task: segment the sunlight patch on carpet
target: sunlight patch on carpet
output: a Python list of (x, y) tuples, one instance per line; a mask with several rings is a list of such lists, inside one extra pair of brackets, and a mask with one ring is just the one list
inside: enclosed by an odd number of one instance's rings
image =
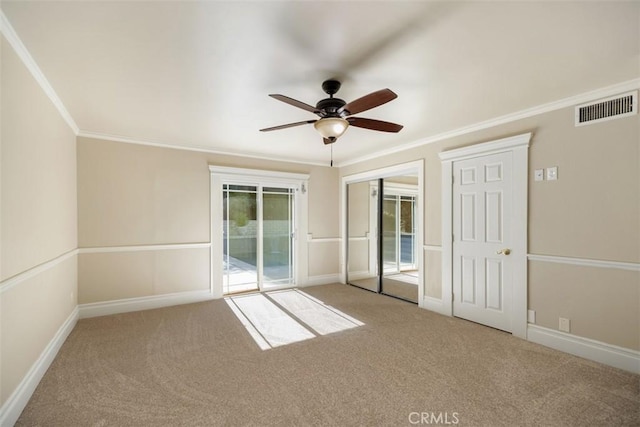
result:
[(241, 312), (245, 318), (257, 331), (266, 342), (272, 347), (277, 347), (312, 338), (315, 336), (304, 327), (262, 294), (249, 294), (251, 295), (236, 296), (228, 298), (227, 302), (231, 301)]
[(282, 307), (292, 314), (320, 335), (324, 335), (341, 331), (363, 325), (363, 323), (341, 312), (326, 305), (322, 302), (301, 291), (295, 290), (288, 290), (284, 291), (269, 292), (267, 295), (275, 301)]
[(324, 335), (338, 332), (364, 325), (365, 324), (346, 314), (299, 290), (285, 290), (228, 297), (224, 299), (233, 312), (260, 348), (264, 350), (310, 339), (320, 335)]

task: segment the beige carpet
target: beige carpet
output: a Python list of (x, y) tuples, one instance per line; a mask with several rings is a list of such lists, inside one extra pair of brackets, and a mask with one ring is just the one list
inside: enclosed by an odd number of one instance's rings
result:
[(401, 298), (411, 302), (418, 303), (419, 299), (419, 295), (418, 286), (401, 280), (396, 280), (391, 277), (386, 277), (386, 275), (383, 279), (383, 285), (382, 289), (385, 294)]
[[(416, 285), (399, 280), (394, 280), (392, 276), (383, 276), (383, 293), (392, 296), (404, 299), (411, 302), (418, 303), (418, 288)], [(378, 277), (356, 280), (351, 280), (350, 283), (355, 286), (360, 287), (377, 293), (378, 285)]]
[(640, 376), (561, 353), (476, 324), (427, 312), (412, 304), (344, 285), (329, 285), (303, 289), (309, 294), (363, 322), (363, 326), (264, 351), (259, 348), (223, 300), (78, 321), (16, 425), (35, 426), (146, 426), (272, 425), (401, 426), (423, 421), (480, 426), (615, 426), (640, 424)]

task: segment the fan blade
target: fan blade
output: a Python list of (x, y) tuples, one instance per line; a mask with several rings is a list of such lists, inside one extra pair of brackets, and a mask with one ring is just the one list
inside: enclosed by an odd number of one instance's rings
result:
[(356, 117), (350, 117), (346, 119), (352, 127), (353, 126), (372, 130), (397, 133), (404, 127), (398, 124), (378, 120)]
[(359, 98), (343, 106), (338, 112), (347, 111), (350, 116), (379, 106), (397, 98), (397, 94), (389, 89), (382, 89)]
[(276, 130), (288, 128), (302, 125), (306, 124), (310, 124), (315, 122), (318, 120), (307, 120), (305, 121), (291, 123), (268, 128), (261, 129), (259, 130), (263, 132)]
[(269, 96), (280, 101), (288, 104), (316, 114), (320, 113), (316, 108), (310, 105), (294, 99), (283, 95), (275, 94), (270, 94)]

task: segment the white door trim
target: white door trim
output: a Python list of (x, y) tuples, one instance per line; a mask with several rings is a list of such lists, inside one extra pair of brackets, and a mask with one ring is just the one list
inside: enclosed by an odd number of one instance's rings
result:
[[(417, 174), (418, 178), (418, 188), (416, 212), (417, 220), (416, 226), (419, 231), (417, 234), (417, 248), (422, 247), (424, 231), (423, 225), (424, 211), (424, 160), (418, 160), (374, 170), (367, 171), (342, 177), (340, 190), (341, 194), (341, 212), (340, 216), (342, 241), (341, 246), (341, 262), (340, 279), (341, 283), (346, 283), (346, 267), (347, 241), (348, 241), (346, 229), (347, 225), (346, 221), (347, 215), (347, 184), (397, 176), (404, 174)], [(419, 286), (419, 306), (424, 308), (424, 282), (423, 257), (421, 253), (417, 258), (417, 266), (419, 274), (418, 280)]]
[(532, 133), (527, 133), (511, 137), (443, 152), (439, 154), (442, 164), (442, 303), (441, 314), (452, 316), (453, 312), (452, 253), (453, 255), (452, 229), (453, 183), (452, 178), (453, 162), (466, 159), (503, 152), (511, 152), (513, 164), (513, 210), (512, 227), (513, 243), (510, 247), (512, 251), (514, 274), (513, 303), (511, 312), (512, 318), (512, 335), (526, 339), (527, 333), (527, 213), (528, 185), (528, 149)]

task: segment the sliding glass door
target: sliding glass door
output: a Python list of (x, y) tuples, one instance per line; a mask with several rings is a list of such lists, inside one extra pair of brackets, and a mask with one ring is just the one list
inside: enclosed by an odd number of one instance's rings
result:
[(250, 291), (279, 288), (292, 284), (294, 280), (294, 205), (294, 189), (286, 186), (269, 186), (226, 183), (223, 188), (223, 292), (227, 294)]
[(254, 290), (258, 290), (258, 270), (257, 247), (258, 238), (257, 221), (257, 198), (258, 190), (257, 186), (235, 185), (224, 184), (223, 189), (223, 229), (224, 237), (223, 241), (224, 247), (223, 251), (224, 255), (224, 293), (230, 293)]
[(262, 219), (262, 256), (264, 273), (262, 282), (264, 288), (272, 288), (293, 283), (293, 241), (294, 223), (293, 219), (294, 211), (294, 190), (289, 188), (265, 187), (262, 191), (263, 212)]

